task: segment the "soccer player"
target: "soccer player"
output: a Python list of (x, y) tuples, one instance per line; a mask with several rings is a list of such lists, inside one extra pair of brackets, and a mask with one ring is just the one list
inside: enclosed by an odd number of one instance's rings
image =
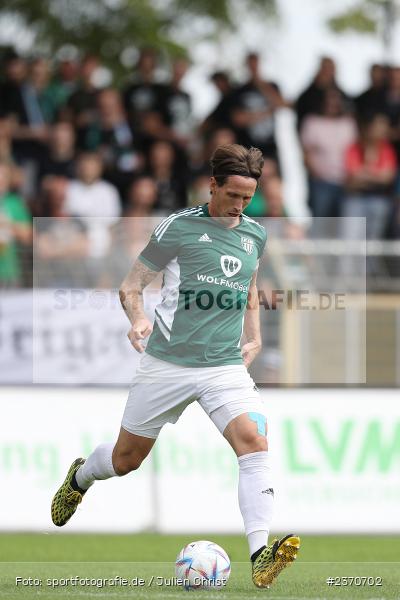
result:
[[(176, 422), (187, 405), (196, 399), (237, 454), (239, 466), (239, 502), (250, 550), (253, 582), (259, 587), (268, 587), (279, 573), (295, 559), (300, 543), (299, 537), (292, 534), (268, 544), (274, 494), (270, 474), (265, 407), (258, 390), (247, 369), (261, 348), (256, 276), (259, 260), (266, 242), (266, 232), (262, 226), (242, 213), (250, 202), (262, 172), (263, 160), (260, 150), (229, 143), (216, 149), (211, 159), (210, 203), (178, 211), (166, 218), (154, 229), (149, 242), (122, 283), (120, 291), (121, 303), (132, 325), (128, 335), (133, 347), (143, 355), (130, 390), (117, 443), (100, 444), (86, 460), (79, 458), (73, 462), (63, 484), (54, 497), (51, 510), (54, 525), (65, 526), (93, 482), (124, 475), (138, 468), (151, 450), (164, 424)], [(162, 302), (156, 307), (154, 327), (145, 314), (143, 307), (143, 290), (163, 269)], [(150, 335), (145, 352), (141, 341)]]

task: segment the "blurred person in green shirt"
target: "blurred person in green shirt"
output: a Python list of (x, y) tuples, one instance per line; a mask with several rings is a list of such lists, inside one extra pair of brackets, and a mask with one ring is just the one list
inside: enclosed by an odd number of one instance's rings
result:
[(31, 218), (22, 198), (18, 195), (10, 190), (10, 183), (11, 173), (10, 166), (5, 163), (0, 163), (0, 287), (19, 285), (21, 277), (21, 269), (17, 249), (17, 243), (26, 244), (30, 244), (32, 237), (32, 233)]

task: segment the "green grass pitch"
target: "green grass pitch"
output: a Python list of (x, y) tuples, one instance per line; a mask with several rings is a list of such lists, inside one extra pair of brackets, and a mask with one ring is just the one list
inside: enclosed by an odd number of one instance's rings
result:
[[(0, 534), (0, 600), (27, 599), (51, 600), (92, 599), (166, 600), (185, 599), (187, 593), (183, 588), (173, 585), (175, 556), (186, 543), (198, 539), (211, 539), (226, 549), (232, 561), (232, 572), (227, 587), (220, 591), (189, 592), (200, 596), (201, 600), (234, 600), (267, 598), (271, 600), (340, 599), (366, 599), (373, 600), (400, 599), (400, 542), (400, 538), (393, 536), (302, 536), (302, 547), (297, 562), (282, 573), (269, 590), (258, 590), (252, 585), (245, 537), (213, 534), (170, 535), (166, 536), (154, 534), (120, 535), (32, 534)], [(90, 585), (61, 585), (62, 581), (73, 577), (92, 580)], [(32, 579), (32, 583), (16, 585), (16, 577)], [(132, 584), (127, 587), (119, 584), (119, 578), (126, 578)], [(327, 577), (333, 577), (338, 585), (327, 586)], [(61, 581), (59, 587), (54, 587), (53, 579)], [(108, 579), (106, 586), (101, 587), (103, 579)], [(348, 577), (346, 586), (340, 578)], [(161, 577), (166, 579), (160, 586)]]

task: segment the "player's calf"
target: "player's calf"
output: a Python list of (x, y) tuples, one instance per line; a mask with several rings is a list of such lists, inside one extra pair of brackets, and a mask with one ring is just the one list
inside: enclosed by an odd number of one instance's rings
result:
[(131, 433), (122, 428), (121, 429), (117, 442), (113, 450), (112, 457), (113, 468), (114, 468), (117, 475), (122, 476), (127, 474), (130, 472), (138, 469), (151, 450), (156, 440), (152, 438), (142, 436)]
[(135, 450), (128, 451), (122, 452), (118, 450), (114, 450), (113, 457), (113, 466), (115, 471), (118, 476), (123, 476), (129, 473), (138, 469), (142, 463), (145, 457), (139, 451)]

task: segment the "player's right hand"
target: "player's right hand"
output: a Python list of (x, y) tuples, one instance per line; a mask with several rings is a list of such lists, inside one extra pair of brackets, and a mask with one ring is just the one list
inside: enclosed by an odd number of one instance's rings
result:
[(149, 336), (153, 330), (153, 326), (151, 322), (146, 318), (142, 318), (137, 320), (128, 333), (128, 337), (133, 347), (140, 353), (144, 352), (144, 349), (142, 345), (141, 341)]

